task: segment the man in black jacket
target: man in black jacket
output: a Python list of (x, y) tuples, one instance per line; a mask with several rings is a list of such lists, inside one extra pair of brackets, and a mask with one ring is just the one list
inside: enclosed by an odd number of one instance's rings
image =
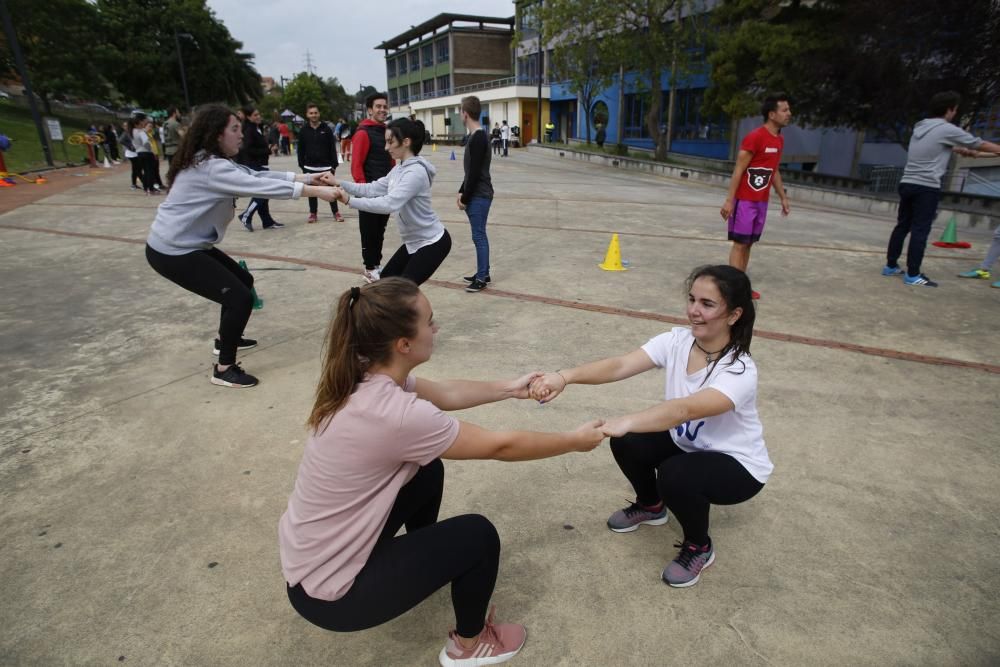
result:
[[(268, 164), (270, 153), (266, 138), (261, 129), (261, 115), (258, 109), (246, 107), (243, 111), (245, 118), (243, 125), (243, 142), (236, 161), (256, 171), (269, 170)], [(248, 207), (239, 217), (240, 221), (248, 231), (253, 232), (252, 219), (254, 214), (259, 212), (263, 229), (278, 229), (285, 226), (277, 221), (270, 215), (268, 199), (253, 198)]]
[[(338, 165), (337, 150), (337, 140), (331, 127), (321, 120), (320, 110), (316, 104), (308, 103), (306, 109), (306, 115), (308, 122), (300, 131), (297, 144), (297, 154), (299, 167), (305, 173), (335, 172)], [(317, 223), (318, 199), (311, 196), (308, 200), (310, 213), (307, 223)], [(343, 218), (339, 212), (336, 200), (329, 202), (335, 220), (343, 222)]]

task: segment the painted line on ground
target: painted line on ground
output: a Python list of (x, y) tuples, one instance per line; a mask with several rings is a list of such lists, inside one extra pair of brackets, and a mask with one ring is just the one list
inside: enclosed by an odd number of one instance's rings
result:
[[(989, 364), (921, 354), (857, 344), (759, 329), (754, 329), (754, 335), (764, 339), (856, 353), (885, 358), (931, 365), (962, 368), (1000, 374), (1000, 365)], [(484, 295), (550, 305), (577, 310), (680, 325), (688, 325), (687, 318), (664, 314), (647, 312), (496, 289), (491, 287)], [(359, 274), (356, 268), (314, 260), (241, 251), (231, 253), (242, 258), (273, 261), (353, 274)], [(1, 224), (0, 228), (78, 238), (83, 238), (141, 245), (145, 245), (145, 239), (133, 239), (115, 236)], [(446, 281), (430, 279), (427, 284), (447, 289), (464, 290), (467, 285)]]

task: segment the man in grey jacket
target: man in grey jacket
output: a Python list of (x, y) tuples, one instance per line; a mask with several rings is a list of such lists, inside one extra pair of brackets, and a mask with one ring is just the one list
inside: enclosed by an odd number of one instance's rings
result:
[(971, 157), (981, 154), (1000, 154), (1000, 146), (973, 136), (952, 123), (961, 100), (958, 93), (949, 91), (935, 94), (930, 101), (930, 117), (920, 121), (915, 125), (908, 149), (907, 161), (899, 187), (900, 200), (896, 225), (892, 232), (888, 243), (886, 264), (881, 275), (892, 276), (904, 274), (898, 263), (906, 236), (910, 236), (907, 254), (907, 266), (903, 279), (905, 284), (915, 286), (938, 287), (937, 283), (926, 276), (920, 270), (930, 230), (937, 212), (942, 179), (946, 172), (952, 152)]

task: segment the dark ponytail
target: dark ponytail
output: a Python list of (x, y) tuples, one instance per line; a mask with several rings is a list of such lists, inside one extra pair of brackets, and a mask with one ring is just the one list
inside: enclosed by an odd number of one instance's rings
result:
[(317, 432), (322, 430), (324, 421), (342, 408), (370, 367), (374, 364), (387, 362), (391, 359), (393, 343), (400, 338), (413, 337), (417, 330), (416, 298), (420, 289), (412, 281), (401, 278), (389, 277), (361, 287), (352, 287), (341, 295), (326, 338), (321, 374), (312, 411), (306, 425)]
[(742, 312), (738, 320), (731, 326), (729, 342), (713, 363), (706, 375), (706, 381), (721, 359), (732, 351), (733, 357), (730, 366), (739, 361), (743, 363), (740, 358), (745, 355), (749, 357), (755, 321), (755, 309), (750, 280), (743, 271), (727, 265), (705, 265), (693, 270), (685, 283), (689, 292), (697, 279), (704, 277), (710, 278), (718, 289), (729, 313), (740, 307)]
[(411, 120), (408, 118), (400, 118), (390, 122), (387, 127), (395, 139), (397, 143), (402, 144), (405, 137), (411, 140), (410, 150), (415, 155), (419, 155), (424, 143), (426, 135), (424, 124), (419, 120)]

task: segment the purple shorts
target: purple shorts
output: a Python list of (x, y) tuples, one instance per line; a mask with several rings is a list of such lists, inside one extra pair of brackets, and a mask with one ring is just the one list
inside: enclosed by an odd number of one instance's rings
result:
[(743, 244), (751, 244), (759, 241), (765, 226), (768, 205), (768, 201), (751, 201), (735, 199), (733, 211), (728, 220), (728, 239)]

